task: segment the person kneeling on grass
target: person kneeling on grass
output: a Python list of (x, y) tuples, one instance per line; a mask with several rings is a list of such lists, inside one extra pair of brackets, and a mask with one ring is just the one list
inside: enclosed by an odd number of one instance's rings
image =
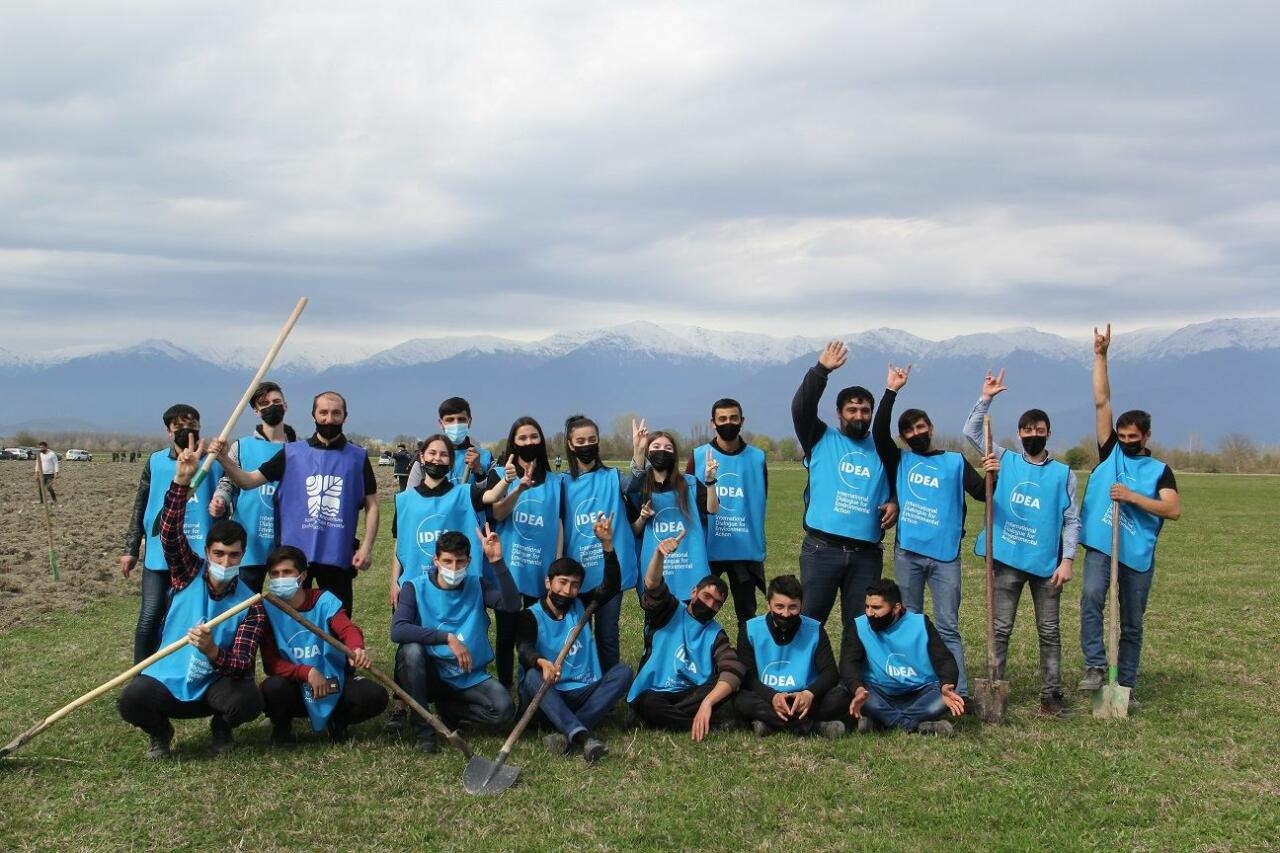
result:
[(148, 758), (169, 757), (174, 730), (170, 719), (210, 717), (211, 749), (216, 756), (234, 748), (232, 729), (259, 716), (263, 701), (253, 678), (255, 656), (267, 621), (261, 604), (255, 604), (210, 629), (204, 623), (252, 597), (254, 592), (238, 579), (238, 566), (245, 552), (246, 532), (238, 522), (223, 519), (211, 524), (205, 537), (204, 560), (193, 551), (184, 532), (185, 511), (191, 498), (190, 483), (201, 459), (192, 435), (176, 456), (173, 481), (166, 492), (160, 514), (160, 542), (167, 565), (172, 600), (160, 632), (162, 647), (186, 637), (190, 643), (146, 668), (123, 690), (116, 705), (121, 718), (149, 734)]
[(660, 541), (654, 550), (646, 572), (641, 606), (645, 613), (646, 651), (626, 699), (638, 716), (652, 728), (690, 732), (695, 743), (703, 740), (713, 725), (731, 725), (735, 718), (731, 702), (726, 702), (740, 687), (746, 669), (715, 617), (729, 595), (726, 581), (714, 575), (706, 575), (692, 589), (689, 604), (684, 604), (669, 590), (663, 578), (663, 559), (679, 547), (681, 535)]
[(764, 736), (783, 729), (802, 736), (817, 732), (826, 738), (845, 735), (850, 696), (839, 680), (839, 673), (829, 638), (820, 621), (801, 614), (803, 594), (800, 581), (792, 574), (773, 578), (766, 592), (767, 613), (748, 620), (740, 630), (737, 649), (748, 675), (744, 688), (735, 696), (735, 709), (744, 720), (750, 720), (756, 736)]
[[(509, 692), (485, 670), (495, 655), (488, 638), (489, 624), (486, 607), (512, 612), (520, 610), (520, 594), (503, 559), (499, 537), (487, 527), (477, 535), (497, 579), (497, 586), (488, 579), (467, 574), (472, 557), (469, 539), (457, 530), (440, 534), (429, 571), (401, 584), (391, 630), (391, 640), (397, 644), (396, 681), (420, 704), (436, 703), (436, 709), (451, 726), (461, 719), (498, 726), (512, 721), (515, 709)], [(426, 754), (438, 750), (434, 731), (425, 720), (413, 715), (418, 749)]]
[(964, 711), (964, 702), (954, 687), (959, 672), (954, 658), (927, 615), (904, 609), (898, 584), (885, 578), (867, 586), (864, 614), (845, 629), (841, 655), (841, 677), (853, 698), (848, 710), (857, 720), (860, 733), (884, 727), (944, 736), (953, 735), (952, 723), (944, 719), (947, 713), (959, 717)]
[(520, 685), (521, 700), (527, 705), (546, 681), (556, 689), (548, 690), (541, 700), (540, 711), (558, 731), (544, 739), (549, 751), (561, 755), (573, 748), (582, 750), (585, 761), (594, 762), (608, 753), (607, 745), (591, 731), (627, 691), (632, 681), (632, 670), (620, 661), (602, 673), (597, 647), (589, 625), (585, 625), (560, 668), (554, 664), (569, 634), (592, 602), (607, 602), (617, 593), (621, 582), (620, 563), (613, 547), (612, 521), (608, 516), (599, 516), (592, 528), (604, 552), (604, 571), (602, 583), (587, 595), (578, 595), (586, 572), (581, 564), (569, 556), (551, 562), (545, 581), (546, 594), (534, 605), (520, 613), (516, 633), (517, 649), (525, 674)]
[[(292, 719), (309, 717), (315, 731), (327, 728), (332, 741), (340, 743), (348, 739), (348, 727), (377, 715), (387, 706), (387, 693), (381, 686), (349, 671), (347, 657), (278, 607), (268, 605), (266, 612), (270, 630), (264, 632), (261, 650), (266, 678), (261, 685), (265, 714), (273, 722), (272, 746), (283, 747), (293, 743)], [(302, 550), (288, 545), (275, 548), (265, 559), (268, 591), (340, 640), (353, 651), (349, 665), (366, 668), (371, 664), (361, 630), (351, 622), (338, 598), (325, 590), (302, 588), (308, 564)]]

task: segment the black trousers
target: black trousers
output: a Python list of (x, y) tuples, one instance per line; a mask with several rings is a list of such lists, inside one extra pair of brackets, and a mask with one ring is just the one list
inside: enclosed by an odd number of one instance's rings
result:
[(847, 689), (840, 683), (821, 696), (817, 696), (806, 717), (802, 719), (792, 714), (786, 721), (779, 718), (769, 702), (749, 688), (744, 688), (734, 697), (735, 709), (742, 719), (748, 721), (759, 721), (776, 731), (787, 731), (801, 735), (810, 734), (818, 723), (835, 720), (849, 723), (849, 708), (852, 698)]
[[(388, 701), (388, 692), (373, 680), (355, 676), (349, 671), (344, 683), (344, 688), (330, 719), (337, 725), (353, 725), (372, 718), (384, 710)], [(293, 718), (308, 718), (302, 688), (302, 683), (277, 676), (269, 676), (260, 684), (265, 714), (275, 725), (286, 724)]]
[[(514, 684), (516, 636), (520, 612), (493, 611), (496, 632), (495, 655), (496, 675), (500, 683), (509, 688)], [(537, 603), (538, 599), (521, 594), (522, 609), (527, 609)]]
[(350, 567), (344, 567), (315, 563), (310, 563), (304, 587), (309, 588), (314, 587), (328, 591), (338, 598), (349, 618), (353, 616), (353, 581), (357, 573)]
[(189, 719), (212, 717), (211, 726), (233, 728), (256, 718), (262, 712), (262, 697), (252, 677), (237, 678), (217, 677), (199, 700), (181, 702), (158, 680), (146, 675), (138, 675), (122, 692), (117, 702), (118, 712), (124, 720), (153, 736), (168, 737), (172, 735), (171, 719)]
[[(709, 680), (706, 684), (680, 692), (662, 692), (650, 690), (640, 693), (631, 704), (632, 709), (648, 725), (653, 728), (675, 731), (689, 731), (702, 702), (715, 687), (715, 681)], [(732, 697), (728, 697), (715, 706), (712, 713), (712, 725), (736, 719)]]
[(709, 568), (714, 574), (720, 577), (726, 576), (734, 604), (735, 614), (740, 628), (757, 613), (756, 591), (765, 592), (765, 584), (763, 563), (743, 560), (710, 561)]

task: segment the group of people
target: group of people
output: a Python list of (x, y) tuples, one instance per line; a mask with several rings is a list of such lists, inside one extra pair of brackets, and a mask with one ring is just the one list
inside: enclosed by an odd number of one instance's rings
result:
[[(994, 552), (997, 679), (1002, 677), (1019, 598), (1030, 587), (1040, 646), (1040, 712), (1054, 718), (1070, 715), (1062, 687), (1059, 603), (1080, 543), (1085, 549), (1081, 618), (1085, 691), (1100, 687), (1106, 668), (1101, 619), (1109, 580), (1113, 507), (1120, 508), (1120, 684), (1135, 685), (1160, 523), (1181, 514), (1173, 473), (1147, 451), (1151, 418), (1135, 409), (1112, 421), (1107, 362), (1110, 328), (1095, 335), (1093, 379), (1100, 461), (1078, 510), (1075, 473), (1049, 455), (1050, 417), (1034, 408), (1018, 418), (1019, 448), (983, 447), (983, 421), (1005, 378), (988, 372), (963, 432), (981, 451), (980, 471), (960, 453), (933, 448), (934, 423), (923, 409), (906, 408), (893, 424), (893, 406), (910, 378), (910, 367), (890, 367), (880, 403), (861, 385), (837, 393), (834, 427), (817, 414), (828, 379), (849, 357), (843, 343), (828, 343), (796, 392), (791, 411), (808, 472), (798, 573), (765, 578), (768, 471), (763, 452), (743, 440), (744, 409), (729, 397), (711, 404), (712, 438), (682, 457), (675, 435), (633, 421), (633, 456), (626, 472), (601, 461), (598, 425), (580, 414), (564, 423), (565, 474), (551, 468), (545, 430), (530, 416), (515, 419), (497, 456), (472, 442), (470, 404), (454, 396), (438, 407), (439, 429), (397, 458), (388, 603), (397, 684), (452, 727), (464, 722), (502, 727), (545, 686), (539, 710), (548, 749), (596, 761), (608, 752), (598, 725), (622, 700), (641, 723), (703, 739), (714, 729), (747, 724), (761, 737), (778, 731), (829, 736), (885, 728), (946, 735), (971, 705), (959, 614), (966, 494), (983, 501), (993, 479), (993, 541), (978, 535), (974, 553)], [(357, 673), (369, 664), (362, 631), (352, 621), (352, 580), (369, 566), (379, 524), (376, 480), (365, 450), (345, 440), (346, 400), (328, 391), (313, 399), (314, 433), (301, 440), (284, 421), (288, 406), (278, 385), (266, 381), (250, 398), (261, 423), (234, 443), (199, 441), (199, 412), (178, 404), (163, 414), (172, 446), (152, 455), (142, 474), (121, 569), (131, 573), (144, 540), (142, 602), (134, 641), (137, 661), (185, 635), (189, 646), (149, 666), (120, 696), (119, 713), (150, 736), (149, 756), (169, 754), (175, 717), (210, 716), (213, 750), (232, 748), (232, 729), (266, 711), (277, 746), (293, 742), (292, 721), (302, 717), (337, 740), (387, 707), (387, 692)], [(635, 671), (623, 660), (618, 622), (631, 589), (644, 616), (644, 648)], [(208, 627), (264, 587), (343, 641), (351, 656), (338, 651), (273, 604), (253, 604)], [(383, 725), (393, 732), (411, 723), (419, 750), (437, 751), (434, 728), (397, 701)], [(885, 531), (896, 525), (892, 580), (883, 577)], [(826, 630), (838, 594), (842, 610), (838, 654)], [(716, 615), (732, 596), (737, 638), (724, 631)], [(195, 477), (204, 453), (214, 457), (210, 478)], [(255, 681), (259, 650), (266, 680)], [(927, 586), (934, 617), (923, 614)]]

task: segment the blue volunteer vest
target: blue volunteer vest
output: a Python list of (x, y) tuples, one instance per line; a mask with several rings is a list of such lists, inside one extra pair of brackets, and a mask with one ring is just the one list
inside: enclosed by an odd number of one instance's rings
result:
[[(561, 691), (573, 691), (595, 684), (603, 677), (596, 648), (589, 623), (583, 628), (561, 667), (561, 675), (554, 686)], [(544, 599), (531, 607), (538, 629), (537, 649), (540, 656), (554, 662), (573, 628), (581, 618), (585, 609), (580, 600), (576, 599), (561, 620), (554, 619), (546, 609)]]
[[(302, 684), (304, 704), (315, 731), (323, 729), (335, 709), (345, 685), (346, 659), (344, 654), (296, 621), (282, 610), (270, 605), (265, 608), (268, 621), (281, 657), (293, 664), (307, 665), (317, 670), (326, 678), (336, 678), (339, 683), (339, 690), (316, 700), (309, 684)], [(311, 610), (302, 612), (310, 621), (327, 630), (331, 619), (342, 609), (342, 603), (327, 590), (320, 595)]]
[(806, 689), (816, 679), (815, 657), (820, 637), (820, 622), (807, 616), (801, 616), (801, 624), (788, 644), (779, 646), (769, 631), (765, 614), (748, 620), (745, 628), (755, 656), (758, 680), (767, 687), (782, 693), (797, 692)]
[(965, 516), (964, 461), (962, 454), (952, 451), (930, 456), (923, 456), (910, 451), (902, 451), (897, 477), (897, 496), (900, 508), (898, 517), (897, 544), (900, 548), (940, 561), (951, 561), (958, 558)]
[[(150, 489), (143, 520), (146, 547), (143, 562), (144, 568), (157, 571), (168, 571), (159, 532), (156, 521), (162, 510), (165, 496), (172, 482), (176, 469), (176, 459), (170, 458), (168, 449), (151, 454), (148, 464), (150, 468)], [(199, 488), (191, 491), (184, 515), (184, 533), (193, 551), (202, 558), (205, 551), (205, 540), (208, 529), (212, 522), (208, 509), (218, 482), (224, 473), (220, 464), (215, 462)]]
[(928, 637), (923, 614), (908, 611), (886, 631), (876, 632), (871, 628), (865, 615), (856, 618), (854, 625), (866, 652), (866, 667), (864, 681), (874, 686), (882, 693), (890, 695), (903, 695), (939, 681), (928, 654)]
[[(1031, 463), (1020, 453), (1006, 450), (1000, 458), (1001, 468), (993, 496), (993, 532), (995, 539), (994, 558), (1009, 566), (1039, 577), (1050, 577), (1059, 563), (1064, 510), (1068, 507), (1068, 479), (1071, 471), (1067, 465), (1052, 459), (1041, 465)], [(979, 556), (986, 556), (985, 528), (975, 540), (974, 553)]]
[(804, 524), (810, 529), (842, 537), (877, 543), (884, 538), (879, 507), (890, 499), (888, 478), (870, 437), (859, 440), (852, 439), (836, 429), (828, 427), (805, 460), (808, 471), (808, 481), (804, 494), (805, 505)]
[[(461, 483), (468, 468), (465, 462), (465, 449), (459, 449), (455, 452), (455, 456), (448, 480), (456, 485)], [(493, 456), (489, 450), (476, 446), (479, 456), (479, 463), (482, 471), (489, 471), (493, 466)], [(467, 482), (476, 484), (477, 480), (474, 475)], [(478, 482), (482, 484), (484, 479), (482, 474)]]
[(454, 634), (465, 644), (472, 658), (471, 672), (463, 672), (447, 644), (426, 645), (425, 650), (435, 661), (440, 678), (456, 689), (463, 690), (481, 683), (489, 677), (485, 670), (495, 656), (488, 638), (489, 620), (484, 604), (480, 578), (468, 575), (460, 588), (449, 590), (440, 589), (434, 582), (431, 575), (422, 575), (409, 582), (414, 588), (420, 626)]
[(521, 493), (511, 514), (497, 523), (496, 531), (502, 544), (504, 559), (520, 592), (526, 596), (539, 597), (544, 593), (547, 569), (557, 556), (561, 517), (562, 475), (549, 471), (544, 482)]
[[(1155, 499), (1159, 497), (1157, 484), (1166, 466), (1164, 462), (1149, 456), (1128, 457), (1116, 446), (1106, 459), (1099, 462), (1090, 475), (1082, 506), (1082, 541), (1085, 546), (1110, 556), (1112, 536), (1110, 487), (1118, 482), (1140, 494)], [(1152, 567), (1157, 539), (1164, 519), (1130, 504), (1122, 503), (1119, 562), (1136, 571), (1148, 571)]]
[[(232, 590), (220, 600), (214, 600), (209, 594), (205, 578), (206, 564), (202, 564), (197, 574), (189, 584), (174, 595), (162, 628), (161, 648), (186, 637), (189, 629), (212, 619), (254, 595), (253, 591), (244, 583), (234, 580)], [(211, 661), (194, 646), (188, 645), (147, 667), (142, 673), (161, 682), (178, 701), (193, 701), (200, 699), (216, 678)], [(238, 626), (245, 620), (246, 610), (212, 628), (212, 640), (224, 651), (230, 651)]]
[(764, 561), (766, 554), (765, 529), (766, 495), (764, 453), (756, 447), (747, 446), (738, 454), (724, 454), (713, 442), (696, 447), (692, 456), (699, 480), (704, 479), (703, 463), (708, 447), (719, 464), (716, 484), (709, 487), (715, 489), (719, 502), (718, 513), (708, 518), (706, 538), (707, 558), (712, 561), (731, 560)]
[(399, 584), (424, 575), (433, 564), (437, 540), (440, 534), (449, 531), (459, 532), (466, 536), (471, 545), (471, 558), (467, 571), (469, 576), (480, 578), (485, 563), (483, 549), (475, 532), (478, 522), (478, 515), (472, 506), (470, 486), (454, 486), (442, 496), (424, 497), (412, 488), (396, 494), (397, 534), (395, 550), (402, 567)]
[[(246, 529), (247, 539), (242, 564), (248, 566), (260, 566), (265, 564), (268, 554), (275, 546), (275, 512), (274, 497), (277, 484), (269, 482), (255, 489), (241, 491), (236, 503), (235, 518)], [(246, 471), (254, 471), (278, 453), (284, 444), (265, 440), (254, 432), (238, 439), (239, 466)]]
[(681, 474), (687, 494), (688, 517), (681, 512), (676, 502), (675, 488), (664, 492), (655, 492), (649, 498), (655, 514), (645, 526), (640, 547), (640, 564), (647, 567), (660, 540), (675, 537), (685, 530), (685, 535), (678, 548), (664, 559), (663, 577), (669, 589), (683, 602), (688, 602), (695, 584), (710, 573), (703, 525), (697, 505), (697, 482), (691, 475)]
[(603, 549), (593, 530), (593, 525), (600, 515), (613, 514), (614, 548), (619, 561), (621, 574), (621, 589), (633, 589), (638, 583), (636, 547), (622, 497), (620, 476), (616, 468), (599, 467), (577, 477), (567, 476), (563, 478), (564, 496), (562, 505), (564, 514), (564, 554), (578, 561), (586, 571), (581, 590), (588, 592), (599, 586), (603, 579)]
[(679, 606), (668, 623), (652, 634), (649, 654), (642, 664), (628, 692), (627, 701), (632, 702), (643, 692), (650, 690), (667, 693), (679, 692), (705, 684), (714, 671), (713, 649), (722, 629), (715, 619), (703, 624), (693, 617), (685, 606)]
[(304, 440), (285, 443), (286, 465), (284, 475), (276, 491), (277, 529), (280, 543), (299, 547), (311, 562), (350, 568), (355, 547), (357, 517), (364, 503), (364, 466), (367, 460), (366, 449), (349, 442), (340, 449), (324, 450), (313, 448)]

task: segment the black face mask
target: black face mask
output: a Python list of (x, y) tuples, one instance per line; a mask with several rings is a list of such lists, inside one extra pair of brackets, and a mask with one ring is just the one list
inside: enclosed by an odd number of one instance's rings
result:
[(547, 592), (547, 599), (557, 612), (562, 614), (566, 613), (576, 599), (576, 597), (560, 595), (552, 592)]
[(843, 434), (852, 439), (857, 440), (864, 439), (869, 433), (870, 429), (870, 425), (869, 421), (847, 421), (842, 428)]
[(599, 460), (599, 444), (590, 444), (588, 445), (576, 446), (571, 448), (571, 452), (576, 459), (585, 464), (592, 464)]
[(671, 471), (675, 463), (675, 455), (672, 451), (664, 450), (657, 450), (648, 452), (647, 459), (654, 470), (663, 473)]
[(1030, 456), (1037, 456), (1044, 451), (1047, 443), (1047, 436), (1032, 435), (1021, 438), (1021, 443), (1026, 454)]
[(316, 421), (315, 426), (316, 434), (327, 441), (332, 441), (341, 435), (343, 431), (343, 424), (339, 424), (332, 423), (322, 424)]
[(1135, 441), (1118, 441), (1117, 443), (1122, 452), (1129, 457), (1136, 457), (1141, 455), (1143, 447), (1140, 439)]
[(772, 630), (776, 632), (780, 641), (785, 643), (789, 641), (798, 629), (801, 623), (801, 615), (797, 614), (793, 616), (781, 616), (770, 611), (766, 616), (767, 623)]
[(273, 427), (278, 426), (283, 420), (285, 412), (285, 408), (283, 404), (272, 404), (262, 409), (259, 413), (259, 415), (264, 424)]
[(200, 439), (199, 428), (187, 428), (183, 427), (175, 430), (173, 434), (173, 441), (180, 450), (187, 449), (189, 443), (193, 446), (198, 448)]
[(926, 453), (930, 449), (931, 437), (928, 432), (916, 434), (905, 440), (911, 451), (920, 454)]
[(741, 424), (737, 423), (723, 423), (715, 426), (716, 433), (724, 442), (735, 442), (738, 438), (741, 431)]
[(690, 611), (692, 616), (699, 622), (705, 624), (711, 621), (715, 618), (717, 611), (713, 609), (695, 597), (690, 603)]
[(422, 469), (425, 474), (433, 479), (440, 480), (445, 478), (449, 472), (450, 466), (446, 463), (422, 463)]
[(883, 632), (892, 626), (898, 618), (895, 612), (892, 610), (884, 616), (880, 617), (867, 616), (869, 626), (876, 632)]
[(533, 462), (539, 457), (542, 447), (541, 443), (536, 444), (516, 445), (514, 448), (514, 453), (518, 459), (524, 462)]

